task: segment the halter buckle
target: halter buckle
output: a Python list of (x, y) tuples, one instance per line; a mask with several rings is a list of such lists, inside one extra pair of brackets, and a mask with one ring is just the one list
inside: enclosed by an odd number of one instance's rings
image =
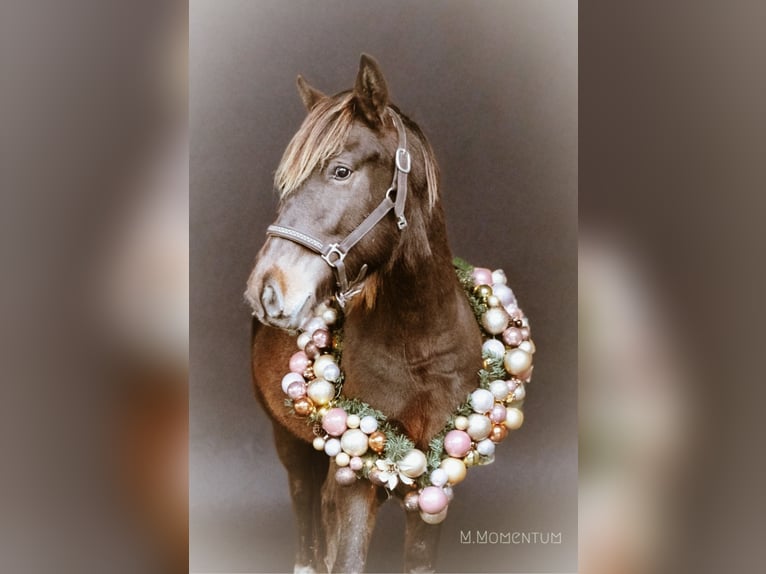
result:
[[(338, 243), (334, 243), (327, 246), (327, 251), (321, 254), (322, 259), (326, 261), (326, 263), (332, 267), (336, 267), (336, 263), (340, 261), (342, 262), (347, 254), (345, 251), (341, 250)], [(330, 259), (333, 254), (337, 256), (335, 259)]]
[(405, 174), (409, 174), (411, 167), (411, 158), (410, 154), (407, 149), (400, 147), (396, 150), (395, 160), (396, 166), (399, 171)]

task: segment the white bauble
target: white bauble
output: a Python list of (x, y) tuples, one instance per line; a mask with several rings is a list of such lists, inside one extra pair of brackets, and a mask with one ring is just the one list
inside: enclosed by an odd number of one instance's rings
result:
[(480, 388), (471, 393), (470, 402), (474, 411), (478, 413), (486, 413), (491, 409), (494, 403), (494, 397), (493, 393), (485, 389)]
[(325, 452), (328, 456), (333, 457), (337, 456), (341, 451), (341, 445), (340, 441), (336, 438), (331, 438), (325, 442), (324, 448)]
[(505, 352), (505, 348), (504, 344), (500, 341), (496, 339), (489, 339), (483, 343), (482, 348), (482, 355), (489, 355), (499, 359), (503, 359)]
[(434, 525), (442, 522), (446, 519), (448, 507), (446, 507), (438, 513), (434, 514), (429, 514), (421, 511), (420, 514), (422, 520), (428, 524)]
[(368, 436), (359, 429), (349, 429), (342, 434), (341, 441), (341, 446), (342, 450), (352, 456), (360, 456), (366, 453), (368, 448)]
[(369, 415), (361, 418), (359, 427), (365, 434), (370, 434), (377, 430), (378, 424), (376, 419)]
[(335, 387), (330, 383), (323, 379), (316, 379), (310, 383), (307, 389), (307, 394), (314, 404), (317, 405), (323, 406), (329, 403), (335, 395)]
[(503, 308), (495, 307), (489, 309), (482, 315), (481, 319), (482, 325), (487, 332), (494, 335), (500, 334), (508, 327), (509, 321), (508, 313)]
[(532, 355), (526, 351), (519, 348), (516, 348), (508, 351), (505, 355), (504, 362), (505, 369), (510, 373), (514, 375), (519, 375), (527, 371), (532, 364)]
[(406, 454), (398, 464), (399, 471), (411, 478), (415, 478), (423, 474), (427, 467), (427, 462), (425, 454), (421, 451), (417, 449), (412, 449)]
[(480, 454), (484, 456), (488, 456), (494, 453), (495, 449), (495, 444), (492, 440), (488, 439), (484, 439), (477, 443), (476, 449)]
[(482, 414), (473, 413), (468, 418), (468, 425), (467, 432), (474, 441), (482, 440), (488, 437), (491, 431), (492, 424), (489, 418)]
[(502, 401), (506, 398), (509, 392), (508, 385), (506, 381), (502, 380), (495, 380), (490, 383), (490, 391), (495, 399)]
[(314, 361), (313, 366), (314, 375), (317, 377), (324, 377), (324, 371), (327, 366), (336, 364), (333, 356), (329, 354), (324, 354), (319, 357)]

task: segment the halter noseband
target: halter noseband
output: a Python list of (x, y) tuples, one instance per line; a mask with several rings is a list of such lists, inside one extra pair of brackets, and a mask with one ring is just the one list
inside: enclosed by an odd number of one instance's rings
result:
[[(298, 244), (318, 254), (333, 270), (336, 277), (337, 288), (336, 299), (342, 308), (350, 299), (361, 291), (361, 285), (366, 275), (367, 265), (362, 265), (359, 274), (353, 281), (349, 282), (344, 260), (350, 249), (363, 238), (393, 209), (397, 220), (397, 225), (400, 231), (408, 227), (404, 212), (407, 195), (407, 178), (411, 168), (411, 156), (407, 148), (406, 133), (402, 120), (392, 108), (386, 109), (392, 118), (398, 134), (398, 145), (395, 155), (395, 168), (392, 183), (381, 202), (355, 229), (340, 242), (326, 244), (313, 236), (290, 227), (278, 225), (269, 225), (266, 235), (286, 239)], [(395, 200), (390, 196), (395, 192)]]

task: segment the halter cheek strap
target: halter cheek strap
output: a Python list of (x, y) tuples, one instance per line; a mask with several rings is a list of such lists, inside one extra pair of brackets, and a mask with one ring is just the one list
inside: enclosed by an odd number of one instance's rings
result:
[(411, 167), (411, 155), (407, 149), (406, 132), (401, 119), (392, 108), (386, 110), (392, 118), (398, 134), (398, 145), (395, 155), (395, 168), (392, 183), (379, 204), (352, 232), (339, 242), (326, 243), (308, 234), (290, 227), (274, 224), (268, 227), (266, 235), (286, 239), (298, 244), (318, 254), (333, 270), (336, 277), (337, 291), (335, 296), (342, 308), (355, 295), (359, 293), (368, 268), (367, 264), (363, 264), (357, 276), (353, 281), (349, 281), (348, 274), (344, 260), (349, 251), (375, 227), (389, 212), (393, 209), (399, 230), (403, 231), (408, 225), (404, 213), (407, 196), (407, 180)]

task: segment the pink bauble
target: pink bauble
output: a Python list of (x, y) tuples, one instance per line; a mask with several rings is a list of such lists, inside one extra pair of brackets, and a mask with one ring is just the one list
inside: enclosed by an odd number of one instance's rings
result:
[(305, 371), (308, 366), (310, 361), (308, 357), (304, 351), (299, 351), (292, 355), (289, 361), (289, 368), (291, 372), (299, 373), (301, 374)]
[(472, 275), (475, 285), (492, 285), (492, 274), (491, 270), (484, 268), (474, 268)]
[(356, 456), (355, 456), (350, 459), (349, 466), (352, 470), (357, 471), (361, 470), (363, 466), (364, 462), (363, 461), (360, 457)]
[(510, 327), (503, 332), (502, 336), (504, 343), (509, 346), (516, 347), (521, 343), (523, 339), (521, 330), (515, 327)]
[(292, 399), (297, 399), (305, 396), (306, 392), (306, 384), (302, 382), (294, 381), (288, 386), (287, 391), (287, 395)]
[(312, 341), (319, 349), (323, 349), (329, 347), (331, 342), (331, 337), (329, 331), (326, 329), (317, 329), (312, 335)]
[(423, 489), (418, 498), (418, 503), (422, 511), (431, 514), (436, 514), (442, 511), (448, 505), (448, 500), (446, 495), (440, 487), (430, 486)]
[(471, 438), (465, 431), (459, 430), (452, 430), (447, 433), (444, 439), (444, 449), (452, 457), (460, 458), (466, 455), (469, 451), (471, 447)]
[(505, 405), (499, 404), (495, 404), (490, 412), (490, 420), (495, 423), (501, 423), (505, 421), (507, 413)]
[(331, 408), (324, 416), (322, 420), (322, 428), (330, 435), (336, 437), (342, 435), (346, 428), (347, 413), (341, 408)]

